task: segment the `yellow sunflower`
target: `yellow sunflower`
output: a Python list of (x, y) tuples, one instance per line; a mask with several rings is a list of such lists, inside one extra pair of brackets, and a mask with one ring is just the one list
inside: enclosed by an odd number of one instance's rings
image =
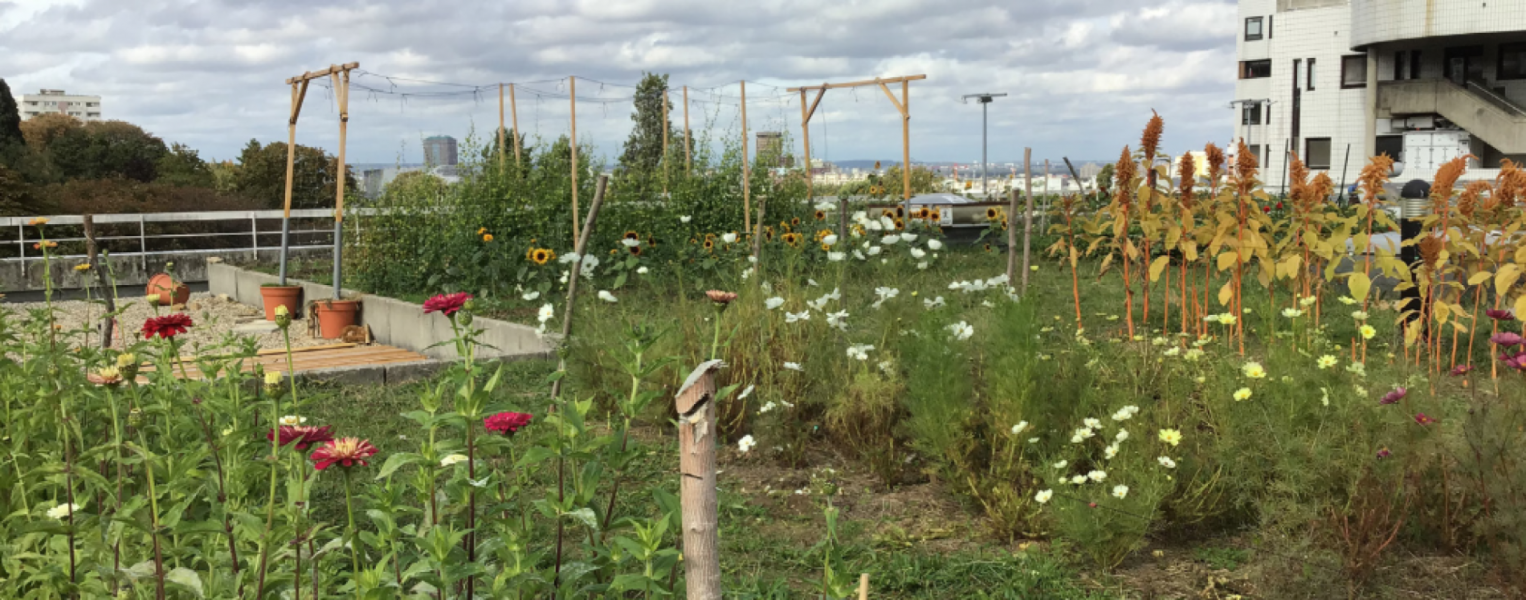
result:
[(905, 223), (902, 219), (898, 218), (894, 220), (896, 230), (900, 231), (905, 229)]
[(705, 250), (709, 251), (713, 250), (715, 243), (713, 238), (707, 237), (704, 242), (703, 246)]
[(623, 237), (625, 239), (636, 240), (640, 240), (640, 235), (636, 232), (632, 230), (628, 230)]
[(999, 210), (995, 207), (988, 207), (986, 210), (986, 220), (996, 220), (999, 216)]
[(801, 220), (797, 217), (795, 217), (791, 219), (790, 224), (792, 226), (799, 226)]
[(544, 265), (555, 257), (554, 252), (548, 249), (538, 248), (532, 250), (531, 260), (538, 265)]
[(882, 209), (882, 216), (886, 217), (895, 218), (895, 212), (890, 209)]
[(930, 214), (929, 219), (933, 221), (941, 221), (941, 211), (937, 210), (933, 210)]
[(629, 253), (634, 256), (640, 256), (642, 253), (642, 246), (638, 245), (629, 247)]
[(816, 210), (814, 213), (815, 220), (820, 221), (825, 220), (826, 216), (825, 212), (821, 210)]

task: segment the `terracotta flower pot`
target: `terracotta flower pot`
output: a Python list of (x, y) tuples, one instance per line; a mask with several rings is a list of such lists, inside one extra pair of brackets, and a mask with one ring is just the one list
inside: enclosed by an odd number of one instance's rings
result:
[(168, 306), (185, 303), (189, 300), (190, 292), (189, 288), (186, 284), (177, 282), (169, 275), (165, 273), (160, 273), (153, 276), (149, 281), (146, 289), (148, 295), (157, 295), (159, 304), (164, 306)]
[(300, 304), (302, 288), (298, 286), (261, 286), (260, 291), (264, 307), (265, 319), (273, 322), (276, 318), (276, 307), (285, 306), (292, 317), (296, 317)]
[(348, 327), (356, 324), (361, 305), (359, 300), (326, 300), (313, 303), (313, 309), (318, 320), (321, 337), (325, 339), (336, 339), (342, 337), (344, 330)]

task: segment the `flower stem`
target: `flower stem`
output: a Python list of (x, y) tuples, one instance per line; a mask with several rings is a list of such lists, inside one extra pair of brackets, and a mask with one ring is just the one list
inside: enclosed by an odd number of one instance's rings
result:
[(351, 476), (349, 469), (345, 469), (344, 483), (348, 524), (346, 535), (348, 539), (352, 558), (352, 581), (355, 586), (357, 597), (360, 598), (360, 589), (358, 580), (359, 568), (358, 552), (356, 548), (355, 533), (356, 529), (353, 511)]

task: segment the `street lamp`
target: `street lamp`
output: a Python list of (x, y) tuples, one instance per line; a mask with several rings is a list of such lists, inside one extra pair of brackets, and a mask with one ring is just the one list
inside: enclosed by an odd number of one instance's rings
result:
[(981, 93), (962, 96), (962, 100), (967, 103), (969, 99), (976, 98), (982, 106), (982, 177), (983, 191), (989, 198), (988, 166), (989, 162), (987, 156), (987, 106), (995, 97), (1006, 97), (1007, 93)]

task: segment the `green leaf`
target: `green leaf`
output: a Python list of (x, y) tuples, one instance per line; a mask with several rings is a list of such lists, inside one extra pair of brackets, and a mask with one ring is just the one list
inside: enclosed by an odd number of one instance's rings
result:
[(199, 598), (204, 597), (202, 582), (198, 574), (190, 569), (183, 567), (177, 567), (166, 574), (165, 579), (170, 582), (183, 586), (189, 589)]
[(1370, 291), (1371, 285), (1371, 280), (1365, 273), (1357, 272), (1353, 272), (1348, 281), (1351, 297), (1358, 300), (1364, 299)]
[(425, 459), (422, 455), (415, 453), (397, 453), (389, 456), (376, 476), (376, 480), (386, 479), (403, 466), (421, 462)]

